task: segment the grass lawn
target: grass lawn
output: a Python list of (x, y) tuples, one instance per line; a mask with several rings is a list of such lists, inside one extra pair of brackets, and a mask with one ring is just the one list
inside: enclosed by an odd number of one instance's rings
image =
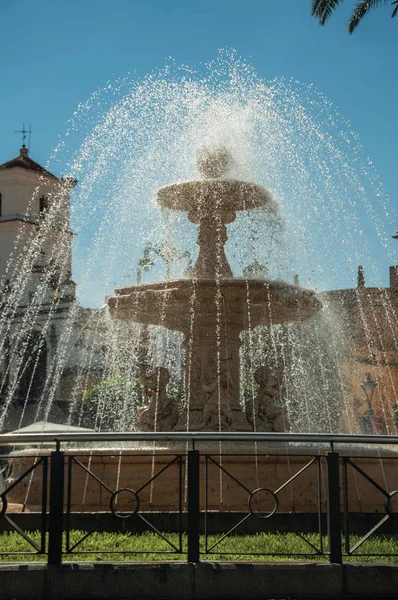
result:
[[(64, 562), (81, 561), (104, 561), (108, 562), (133, 561), (186, 560), (187, 539), (185, 534), (182, 539), (182, 553), (175, 551), (168, 543), (155, 533), (150, 532), (142, 534), (102, 533), (94, 532), (81, 542), (72, 553), (64, 554)], [(214, 561), (268, 561), (305, 561), (314, 560), (328, 561), (328, 556), (319, 556), (314, 549), (298, 534), (278, 534), (261, 533), (254, 535), (228, 537), (215, 546), (210, 553), (202, 555), (201, 560)], [(398, 535), (379, 535), (366, 540), (353, 557), (345, 557), (344, 561), (375, 562), (398, 562)], [(0, 562), (19, 561), (46, 561), (46, 555), (38, 555), (26, 540), (16, 532), (2, 532), (0, 536)], [(70, 535), (70, 546), (74, 545), (87, 534), (82, 531), (72, 531)], [(165, 534), (165, 538), (179, 550), (179, 536), (174, 533)], [(319, 536), (315, 534), (305, 534), (305, 539), (315, 547), (319, 549)], [(208, 550), (219, 541), (221, 536), (208, 536)], [(40, 544), (40, 532), (34, 532), (28, 535), (36, 544)], [(351, 548), (360, 540), (359, 536), (351, 536)], [(201, 552), (205, 551), (204, 535), (201, 539)], [(327, 538), (323, 538), (324, 550), (327, 553)], [(90, 552), (83, 555), (77, 551)], [(133, 554), (122, 554), (128, 552)], [(23, 554), (28, 552), (33, 554)]]

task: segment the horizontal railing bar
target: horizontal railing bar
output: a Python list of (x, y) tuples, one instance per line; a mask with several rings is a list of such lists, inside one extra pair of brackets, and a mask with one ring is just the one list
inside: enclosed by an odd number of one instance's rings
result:
[(143, 432), (96, 432), (90, 433), (50, 433), (0, 434), (0, 446), (44, 443), (87, 442), (136, 442), (140, 441), (155, 442), (226, 442), (230, 441), (237, 442), (260, 442), (281, 443), (285, 442), (339, 444), (374, 444), (379, 445), (398, 444), (398, 435), (370, 435), (314, 433), (277, 433), (255, 432)]

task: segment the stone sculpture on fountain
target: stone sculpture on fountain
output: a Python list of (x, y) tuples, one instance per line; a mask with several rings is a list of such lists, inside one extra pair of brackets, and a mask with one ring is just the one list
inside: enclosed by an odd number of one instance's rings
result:
[(249, 399), (246, 404), (246, 413), (247, 419), (255, 431), (268, 432), (280, 432), (289, 430), (289, 423), (288, 416), (283, 401), (284, 384), (283, 379), (283, 370), (266, 366), (259, 366), (254, 373), (254, 379), (259, 386), (256, 396), (252, 399)]
[(135, 424), (136, 429), (140, 431), (172, 431), (175, 427), (179, 418), (179, 409), (177, 401), (172, 397), (167, 394), (167, 386), (170, 380), (169, 370), (159, 365), (151, 374), (144, 374), (141, 378), (144, 390), (144, 396), (151, 399), (149, 404), (140, 410)]

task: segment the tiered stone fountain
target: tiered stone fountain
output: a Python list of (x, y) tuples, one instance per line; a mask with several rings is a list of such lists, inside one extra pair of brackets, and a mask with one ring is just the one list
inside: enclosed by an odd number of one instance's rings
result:
[[(169, 185), (160, 189), (157, 194), (157, 201), (161, 206), (172, 210), (187, 211), (189, 220), (198, 225), (199, 256), (189, 278), (118, 288), (108, 302), (111, 314), (118, 319), (152, 325), (158, 325), (183, 332), (185, 353), (186, 408), (174, 428), (195, 431), (201, 430), (216, 431), (222, 430), (243, 431), (252, 430), (239, 401), (239, 353), (241, 332), (260, 325), (277, 324), (305, 320), (319, 310), (321, 305), (312, 291), (276, 281), (235, 279), (225, 254), (224, 245), (227, 240), (227, 225), (235, 220), (237, 212), (254, 210), (275, 211), (277, 207), (267, 189), (253, 183), (225, 178), (229, 168), (229, 154), (223, 147), (212, 151), (203, 150), (198, 153), (198, 167), (203, 179)], [(157, 430), (163, 429), (159, 421)]]
[[(144, 378), (156, 410), (148, 408), (145, 419), (138, 417), (137, 428), (145, 423), (145, 430), (239, 431), (258, 430), (284, 430), (282, 419), (275, 418), (275, 406), (269, 405), (274, 395), (263, 391), (278, 380), (265, 365), (256, 370), (254, 377), (260, 388), (250, 410), (244, 410), (239, 401), (239, 352), (241, 332), (255, 326), (302, 321), (315, 313), (322, 307), (313, 292), (283, 283), (260, 279), (234, 279), (224, 251), (227, 234), (226, 225), (234, 221), (237, 211), (258, 210), (276, 211), (274, 201), (265, 189), (252, 183), (227, 179), (228, 155), (224, 149), (199, 154), (199, 170), (203, 176), (201, 180), (170, 185), (158, 190), (157, 200), (161, 206), (174, 210), (187, 211), (190, 221), (199, 225), (198, 237), (199, 255), (190, 278), (118, 288), (108, 302), (112, 315), (119, 319), (166, 327), (183, 332), (186, 357), (185, 365), (186, 399), (185, 408), (181, 414), (167, 396), (168, 371), (160, 366)], [(117, 512), (134, 513), (138, 508), (137, 494), (141, 511), (175, 511), (181, 501), (185, 507), (186, 495), (178, 496), (185, 477), (185, 463), (175, 455), (185, 455), (186, 447), (151, 445), (143, 447), (77, 451), (81, 465), (74, 464), (72, 473), (71, 510), (75, 512), (109, 511), (110, 503), (117, 499)], [(202, 507), (206, 486), (208, 510), (247, 511), (248, 490), (256, 494), (260, 511), (268, 510), (269, 490), (278, 490), (279, 511), (314, 512), (318, 509), (316, 489), (317, 464), (307, 465), (318, 449), (302, 447), (302, 456), (274, 456), (272, 450), (261, 445), (236, 447), (223, 444), (221, 457), (217, 457), (222, 448), (217, 444), (207, 448), (216, 460), (207, 464), (206, 485), (201, 485)], [(26, 478), (14, 488), (12, 500), (33, 510), (41, 501), (41, 475), (34, 471), (30, 480)], [(351, 512), (383, 510), (384, 497), (380, 500), (358, 487), (366, 485), (367, 481), (353, 481), (351, 472), (349, 502)], [(12, 476), (14, 481), (32, 465), (33, 450), (15, 462)], [(361, 466), (382, 485), (380, 468), (363, 456)], [(395, 475), (388, 465), (382, 470), (390, 489)], [(267, 488), (263, 497), (257, 493), (263, 485)], [(300, 473), (299, 477), (287, 485), (294, 473)]]

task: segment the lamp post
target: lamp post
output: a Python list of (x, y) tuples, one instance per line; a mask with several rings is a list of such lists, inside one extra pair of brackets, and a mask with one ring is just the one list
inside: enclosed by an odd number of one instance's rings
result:
[(137, 284), (141, 284), (142, 271), (149, 271), (154, 266), (155, 262), (151, 257), (150, 253), (154, 254), (165, 262), (166, 266), (166, 280), (169, 280), (171, 275), (171, 266), (173, 262), (177, 262), (182, 259), (187, 259), (187, 265), (184, 272), (187, 276), (192, 268), (191, 254), (187, 251), (181, 252), (176, 248), (167, 242), (156, 245), (150, 243), (145, 247), (143, 257), (138, 261), (137, 276)]
[(141, 284), (142, 275), (142, 271), (149, 271), (154, 265), (154, 261), (150, 258), (149, 253), (150, 249), (149, 245), (144, 248), (144, 253), (141, 259), (139, 260), (137, 270), (137, 284)]
[(370, 373), (366, 373), (366, 377), (364, 381), (360, 385), (365, 394), (365, 400), (367, 404), (367, 409), (366, 414), (367, 420), (369, 427), (369, 433), (373, 434), (373, 418), (374, 414), (373, 405), (373, 398), (375, 390), (378, 388), (378, 384), (372, 379)]

